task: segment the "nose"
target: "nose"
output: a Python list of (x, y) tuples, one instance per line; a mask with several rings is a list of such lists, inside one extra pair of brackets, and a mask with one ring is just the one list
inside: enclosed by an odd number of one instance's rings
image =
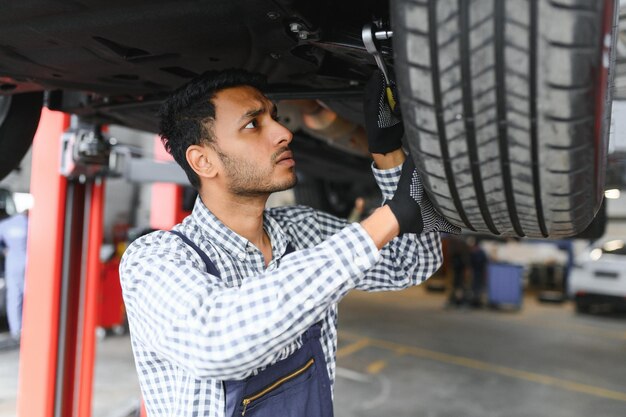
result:
[(293, 139), (293, 135), (291, 131), (279, 122), (274, 120), (274, 128), (272, 131), (272, 137), (275, 145), (285, 146), (289, 144)]

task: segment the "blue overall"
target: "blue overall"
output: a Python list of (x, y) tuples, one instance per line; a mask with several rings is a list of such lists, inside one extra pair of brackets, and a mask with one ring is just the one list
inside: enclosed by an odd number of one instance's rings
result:
[(28, 218), (26, 214), (17, 214), (0, 222), (0, 247), (6, 247), (5, 262), (6, 294), (7, 316), (11, 335), (15, 338), (19, 338), (21, 333), (22, 321), (22, 308), (23, 304), (26, 257), (27, 240)]
[[(240, 381), (223, 381), (225, 396), (225, 416), (230, 417), (239, 416), (262, 417), (333, 417), (333, 409), (330, 383), (325, 358), (320, 341), (321, 331), (321, 323), (316, 323), (302, 335), (302, 346), (290, 356), (266, 368), (257, 374)], [(205, 253), (187, 237), (178, 231), (171, 231), (193, 248), (203, 260), (208, 272), (219, 277), (219, 273), (215, 266)], [(286, 254), (293, 252), (293, 247), (288, 243)]]

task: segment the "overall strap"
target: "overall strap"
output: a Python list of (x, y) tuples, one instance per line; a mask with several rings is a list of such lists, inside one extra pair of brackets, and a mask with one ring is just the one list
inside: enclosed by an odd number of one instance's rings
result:
[(178, 236), (189, 246), (196, 251), (203, 261), (207, 270), (207, 272), (220, 278), (220, 274), (214, 264), (209, 258), (204, 251), (201, 250), (194, 242), (181, 232), (173, 230), (170, 230), (170, 232)]
[[(174, 230), (169, 231), (182, 239), (186, 244), (196, 251), (203, 261), (208, 272), (215, 276), (220, 277), (220, 274), (214, 264), (206, 254), (206, 253), (199, 248), (194, 242), (181, 232)], [(285, 255), (286, 255), (295, 251), (293, 247), (290, 242), (286, 245)]]

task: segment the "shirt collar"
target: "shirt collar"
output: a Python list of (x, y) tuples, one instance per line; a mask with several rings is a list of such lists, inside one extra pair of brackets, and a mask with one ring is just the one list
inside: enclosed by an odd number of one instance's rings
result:
[[(222, 223), (204, 204), (198, 195), (191, 216), (194, 222), (198, 224), (209, 240), (229, 252), (236, 255), (246, 253), (249, 247), (254, 247), (247, 239), (239, 235)], [(269, 214), (267, 210), (264, 213), (264, 220), (263, 225), (271, 241), (272, 247), (273, 258), (279, 258), (284, 254), (289, 239), (281, 227)]]

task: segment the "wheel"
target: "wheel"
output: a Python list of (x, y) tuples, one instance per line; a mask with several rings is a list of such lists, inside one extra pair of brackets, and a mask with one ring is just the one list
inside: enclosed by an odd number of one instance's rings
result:
[(589, 313), (590, 309), (590, 304), (579, 299), (575, 299), (575, 308), (576, 312), (580, 314), (584, 314)]
[(437, 209), (453, 224), (478, 232), (505, 236), (564, 237), (581, 232), (592, 220), (602, 201), (611, 103), (611, 81), (614, 65), (616, 0), (497, 0), (493, 1), (445, 0), (391, 0), (395, 69), (409, 150), (423, 177), (427, 192)]
[(7, 176), (10, 172), (16, 168), (30, 147), (39, 122), (43, 100), (43, 92), (19, 94), (11, 96), (4, 96), (0, 95), (0, 180)]
[(603, 199), (599, 209), (596, 213), (595, 216), (589, 225), (581, 232), (571, 237), (577, 239), (596, 240), (601, 238), (605, 234), (607, 223), (607, 208), (606, 210), (607, 199)]

